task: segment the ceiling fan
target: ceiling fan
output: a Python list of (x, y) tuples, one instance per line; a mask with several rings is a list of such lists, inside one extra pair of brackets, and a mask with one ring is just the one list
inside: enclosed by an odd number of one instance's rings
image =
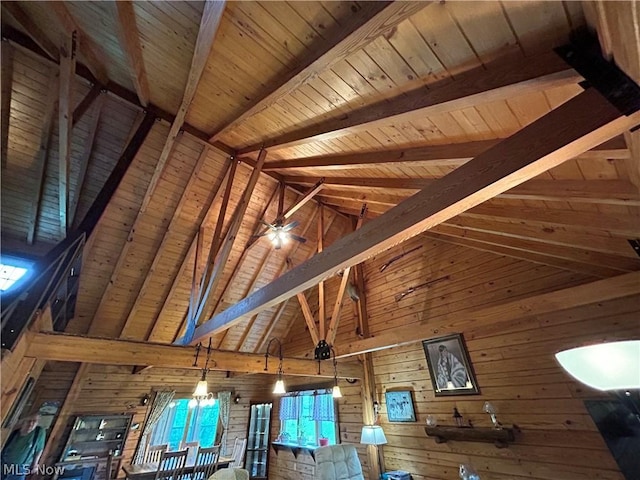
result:
[(277, 251), (291, 239), (303, 243), (307, 241), (304, 237), (291, 233), (291, 230), (299, 225), (299, 221), (293, 221), (287, 224), (285, 222), (301, 205), (300, 201), (286, 212), (283, 212), (284, 202), (285, 184), (281, 182), (280, 187), (277, 218), (272, 224), (262, 220), (261, 221), (267, 228), (260, 233), (252, 236), (252, 240), (256, 240), (260, 237), (267, 236), (270, 240)]
[(290, 239), (303, 243), (307, 242), (306, 238), (289, 232), (299, 224), (298, 220), (284, 225), (283, 219), (279, 218), (272, 224), (262, 221), (262, 223), (268, 228), (268, 230), (255, 236), (267, 236), (272, 242), (275, 249), (280, 249)]

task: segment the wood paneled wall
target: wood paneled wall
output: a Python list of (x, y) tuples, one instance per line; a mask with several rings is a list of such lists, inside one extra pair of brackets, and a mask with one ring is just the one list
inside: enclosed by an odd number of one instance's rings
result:
[[(458, 464), (470, 462), (477, 468), (483, 480), (495, 480), (527, 478), (551, 480), (586, 478), (622, 479), (619, 470), (583, 403), (584, 398), (597, 398), (600, 394), (571, 380), (557, 364), (552, 354), (580, 344), (640, 337), (640, 295), (536, 316), (527, 316), (506, 322), (491, 317), (463, 331), (481, 391), (480, 395), (435, 398), (421, 342), (373, 353), (376, 396), (382, 407), (380, 422), (389, 442), (382, 448), (387, 470), (401, 469), (411, 472), (415, 480), (458, 478)], [(423, 238), (417, 238), (366, 262), (365, 269), (369, 327), (373, 336), (385, 335), (397, 327), (415, 324), (417, 333), (456, 313), (502, 304), (593, 281), (595, 278), (466, 248), (448, 245)], [(505, 424), (517, 424), (522, 431), (508, 449), (498, 449), (491, 444), (464, 442), (437, 443), (424, 432), (426, 415), (435, 415), (441, 425), (453, 424), (452, 414), (454, 405), (476, 426), (490, 426), (489, 417), (481, 411), (484, 401), (491, 401), (497, 409), (499, 419)], [(391, 389), (404, 389), (413, 391), (417, 421), (413, 423), (388, 423), (383, 393)], [(273, 479), (298, 479), (300, 469), (308, 475), (313, 464), (301, 455), (296, 463), (294, 458), (271, 460)], [(297, 319), (288, 338), (287, 355), (312, 355), (311, 342), (303, 319)], [(346, 304), (337, 341), (338, 345), (355, 336), (351, 308)], [(396, 300), (395, 295), (430, 280), (449, 276), (445, 280)], [(419, 245), (420, 249), (395, 262), (381, 272), (379, 267), (392, 258)], [(347, 395), (341, 402), (340, 411), (351, 408), (358, 398)], [(361, 415), (347, 428), (353, 433), (359, 432), (363, 422)], [(363, 465), (367, 459), (365, 450), (359, 450)], [(351, 437), (349, 441), (357, 443), (359, 438)]]
[[(175, 389), (177, 398), (186, 398), (190, 396), (201, 372), (194, 370), (175, 370), (160, 368), (152, 368), (133, 375), (131, 367), (91, 365), (84, 377), (78, 398), (73, 404), (67, 420), (66, 430), (52, 450), (48, 462), (56, 462), (59, 458), (75, 416), (84, 414), (119, 413), (133, 413), (133, 423), (139, 422), (142, 426), (146, 417), (148, 406), (140, 406), (142, 396), (163, 389)], [(232, 403), (227, 445), (230, 455), (235, 438), (244, 438), (247, 434), (250, 401), (267, 401), (271, 399), (270, 387), (270, 377), (259, 375), (239, 375), (227, 377), (223, 372), (209, 372), (208, 377), (210, 390), (214, 392), (228, 390), (241, 397), (238, 404)], [(40, 402), (48, 400), (64, 400), (75, 371), (69, 379), (68, 364), (59, 363), (58, 374), (52, 369), (45, 372), (36, 386), (36, 394)], [(130, 431), (123, 450), (123, 464), (130, 462), (136, 448), (141, 430)], [(117, 477), (124, 478), (124, 473), (120, 470)]]

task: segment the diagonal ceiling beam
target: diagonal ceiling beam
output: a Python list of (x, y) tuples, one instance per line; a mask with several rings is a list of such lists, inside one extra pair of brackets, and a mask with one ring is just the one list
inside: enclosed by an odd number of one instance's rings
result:
[(1, 46), (1, 69), (1, 108), (0, 131), (1, 166), (3, 169), (7, 167), (8, 145), (11, 101), (13, 82), (13, 67), (14, 47), (8, 42), (2, 41)]
[(58, 119), (59, 135), (59, 150), (58, 191), (60, 230), (60, 238), (65, 238), (70, 225), (69, 206), (69, 176), (71, 161), (72, 110), (75, 78), (74, 74), (76, 61), (76, 33), (74, 32), (65, 41), (60, 51), (59, 101)]
[(331, 42), (318, 45), (302, 59), (298, 63), (292, 71), (278, 76), (266, 85), (264, 89), (266, 93), (262, 98), (253, 100), (248, 108), (229, 123), (220, 128), (211, 135), (210, 142), (218, 139), (225, 133), (240, 125), (248, 118), (259, 113), (273, 105), (288, 94), (326, 70), (352, 53), (364, 47), (377, 37), (391, 30), (398, 24), (429, 4), (431, 2), (382, 2), (366, 2), (361, 5), (361, 10), (354, 14), (331, 35)]
[(570, 85), (581, 81), (582, 77), (564, 63), (559, 57), (551, 52), (534, 57), (522, 58), (514, 62), (512, 58), (496, 60), (486, 65), (457, 76), (454, 81), (447, 80), (431, 85), (429, 89), (422, 87), (402, 94), (391, 100), (384, 100), (365, 106), (336, 118), (331, 118), (316, 124), (240, 149), (238, 153), (243, 154), (256, 151), (262, 146), (273, 149), (328, 139), (365, 129), (386, 125), (409, 118), (409, 114), (418, 114), (422, 117), (458, 110), (483, 103), (502, 100), (555, 87)]
[(624, 116), (596, 91), (591, 89), (585, 91), (436, 182), (365, 225), (360, 229), (342, 238), (321, 253), (211, 319), (197, 329), (192, 342), (197, 342), (238, 322), (241, 318), (276, 304), (312, 286), (343, 269), (361, 262), (515, 186), (560, 164), (591, 148), (620, 134), (640, 122), (640, 113)]
[(150, 99), (149, 86), (143, 58), (143, 52), (140, 41), (140, 36), (137, 25), (133, 2), (129, 0), (115, 1), (117, 11), (118, 25), (118, 32), (123, 50), (128, 60), (131, 78), (133, 82), (140, 104), (146, 107), (149, 103)]
[(48, 2), (55, 15), (69, 35), (73, 32), (77, 32), (79, 47), (79, 51), (86, 61), (87, 66), (91, 72), (103, 85), (108, 83), (108, 75), (105, 66), (104, 56), (99, 46), (95, 44), (91, 38), (77, 24), (64, 2), (60, 1)]
[[(23, 9), (19, 6), (18, 2), (2, 2), (2, 10), (8, 12), (11, 17), (26, 31), (29, 36), (42, 50), (49, 58), (57, 63), (59, 59), (59, 49), (54, 43), (29, 17)], [(2, 28), (4, 36), (5, 25)]]
[[(33, 333), (25, 356), (46, 360), (90, 363), (110, 365), (151, 365), (155, 367), (182, 368), (187, 369), (202, 368), (202, 364), (194, 368), (194, 347), (180, 346), (119, 339), (111, 339), (55, 333)], [(278, 370), (278, 362), (270, 362), (266, 371), (264, 354), (259, 354), (231, 351), (213, 350), (209, 367), (213, 370), (245, 372), (264, 374), (276, 374)], [(320, 365), (314, 360), (291, 358), (284, 358), (283, 367), (285, 375), (333, 377), (333, 365), (326, 361)], [(358, 361), (339, 363), (338, 368), (338, 378), (362, 378), (362, 367)]]

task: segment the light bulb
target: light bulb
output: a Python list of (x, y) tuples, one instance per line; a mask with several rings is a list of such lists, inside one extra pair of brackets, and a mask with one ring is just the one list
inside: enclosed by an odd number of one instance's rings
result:
[(198, 400), (194, 398), (192, 398), (188, 403), (188, 407), (191, 408), (195, 408), (198, 404)]
[(276, 383), (274, 387), (273, 392), (275, 394), (282, 394), (286, 393), (284, 382), (281, 378), (279, 378)]
[(208, 385), (206, 380), (200, 380), (197, 385), (195, 390), (193, 394), (194, 397), (206, 397), (208, 393)]
[(339, 385), (336, 384), (333, 388), (332, 393), (332, 397), (335, 398), (342, 398), (342, 394)]

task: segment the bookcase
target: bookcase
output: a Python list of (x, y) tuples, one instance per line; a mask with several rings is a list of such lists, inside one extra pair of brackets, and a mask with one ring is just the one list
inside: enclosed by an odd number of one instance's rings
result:
[(130, 427), (132, 415), (128, 414), (97, 414), (78, 416), (75, 420), (59, 462), (55, 465), (65, 467), (64, 473), (56, 477), (62, 480), (110, 480), (116, 476), (119, 469), (122, 456), (122, 452)]
[(248, 443), (247, 447), (245, 467), (249, 472), (251, 479), (257, 479), (266, 480), (268, 477), (269, 439), (271, 416), (272, 404), (268, 403), (252, 404), (250, 406), (250, 415), (248, 433)]

